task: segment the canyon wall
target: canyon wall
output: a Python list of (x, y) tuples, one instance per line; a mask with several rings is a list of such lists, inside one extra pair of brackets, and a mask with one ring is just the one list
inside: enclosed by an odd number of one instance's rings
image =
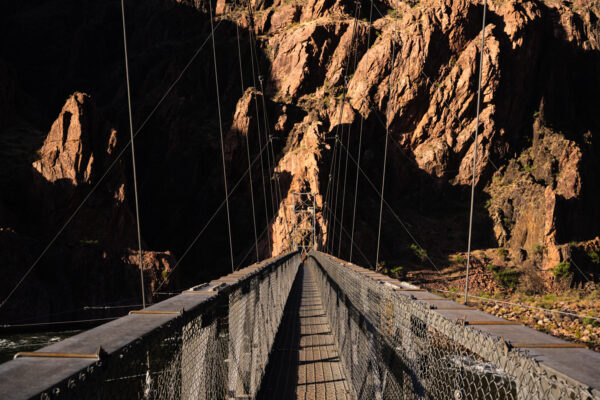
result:
[[(283, 252), (303, 237), (293, 236), (294, 227), (306, 227), (312, 222), (295, 214), (299, 192), (314, 192), (318, 241), (343, 257), (368, 266), (375, 261), (385, 142), (388, 138), (386, 183), (380, 258), (386, 265), (435, 268), (415, 251), (415, 240), (436, 264), (443, 265), (451, 255), (466, 249), (471, 180), (475, 174), (474, 248), (507, 251), (506, 264), (519, 266), (533, 259), (539, 269), (551, 269), (591, 243), (597, 235), (600, 218), (597, 195), (600, 116), (600, 6), (594, 1), (513, 1), (489, 2), (481, 73), (482, 98), (478, 141), (474, 142), (483, 6), (482, 1), (446, 0), (353, 2), (342, 0), (215, 2), (218, 78), (214, 75), (207, 1), (154, 0), (127, 6), (133, 106), (143, 242), (148, 287), (177, 290), (220, 275), (230, 269), (228, 232), (225, 214), (219, 122), (223, 130), (235, 266)], [(2, 52), (0, 56), (0, 168), (0, 245), (8, 272), (0, 290), (3, 298), (52, 239), (57, 238), (1, 315), (12, 321), (31, 292), (38, 292), (44, 310), (31, 312), (31, 318), (94, 303), (139, 301), (135, 254), (137, 244), (119, 8), (119, 3), (35, 2), (3, 5)], [(597, 276), (597, 265), (579, 261), (586, 274)], [(218, 119), (215, 80), (219, 82), (222, 119)], [(62, 292), (72, 293), (67, 301), (59, 297)], [(479, 153), (473, 171), (475, 145)]]

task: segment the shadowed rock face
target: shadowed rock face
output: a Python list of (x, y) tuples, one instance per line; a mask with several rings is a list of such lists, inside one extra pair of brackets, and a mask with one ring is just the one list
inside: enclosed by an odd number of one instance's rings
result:
[[(322, 212), (326, 200), (347, 232), (355, 225), (353, 260), (365, 264), (374, 263), (380, 198), (370, 185), (381, 188), (384, 139), (389, 133), (385, 199), (395, 211), (384, 209), (381, 258), (389, 264), (411, 265), (413, 236), (437, 261), (465, 248), (470, 186), (473, 174), (475, 117), (481, 41), (482, 3), (459, 0), (424, 0), (420, 2), (374, 2), (327, 1), (275, 2), (251, 2), (251, 9), (224, 0), (214, 4), (220, 22), (215, 33), (235, 265), (249, 264), (253, 259), (255, 220), (260, 257), (278, 254), (286, 249), (292, 228), (310, 223), (293, 219), (294, 192), (307, 191), (316, 193), (319, 240), (326, 244), (328, 236), (343, 259), (349, 256), (350, 238)], [(11, 117), (0, 119), (4, 171), (1, 180), (0, 220), (9, 242), (3, 250), (13, 262), (7, 289), (33, 260), (10, 252), (38, 254), (114, 162), (114, 166), (41, 263), (40, 270), (53, 271), (71, 286), (82, 259), (95, 259), (85, 266), (97, 275), (111, 263), (111, 277), (131, 279), (109, 299), (98, 291), (92, 297), (99, 301), (136, 297), (135, 259), (131, 255), (136, 243), (131, 170), (121, 43), (118, 2), (83, 6), (74, 0), (53, 9), (51, 2), (32, 2), (28, 5), (6, 4), (0, 72), (0, 112)], [(474, 246), (481, 249), (505, 246), (517, 263), (543, 247), (543, 266), (549, 268), (570, 257), (568, 242), (590, 240), (599, 234), (600, 213), (597, 205), (598, 149), (594, 136), (599, 136), (600, 34), (598, 5), (584, 0), (573, 3), (509, 1), (489, 4), (483, 56), (481, 110), (475, 169), (477, 183)], [(155, 288), (176, 263), (170, 257), (185, 257), (169, 284), (178, 289), (221, 274), (230, 268), (225, 210), (210, 220), (224, 199), (211, 42), (188, 63), (208, 36), (208, 2), (155, 0), (128, 6), (134, 121), (140, 190), (143, 240), (149, 252), (147, 284)], [(48, 277), (40, 272), (32, 275), (30, 284), (41, 288)], [(57, 266), (58, 255), (75, 254), (65, 266)], [(359, 176), (355, 206), (356, 159), (365, 173)], [(253, 163), (252, 182), (247, 178), (248, 152)], [(165, 98), (161, 98), (185, 67), (186, 71)], [(254, 195), (254, 219), (251, 212), (251, 188)]]

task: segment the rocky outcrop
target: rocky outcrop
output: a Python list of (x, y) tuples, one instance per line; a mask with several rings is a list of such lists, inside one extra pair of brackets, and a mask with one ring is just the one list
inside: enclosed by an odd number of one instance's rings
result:
[[(135, 222), (127, 200), (126, 180), (121, 159), (115, 159), (118, 145), (117, 132), (103, 119), (89, 95), (77, 92), (68, 98), (57, 119), (52, 125), (41, 149), (37, 152), (39, 159), (33, 162), (32, 166), (37, 173), (31, 191), (37, 199), (38, 217), (38, 224), (50, 228), (60, 225), (62, 221), (71, 216), (75, 216), (66, 234), (72, 241), (89, 240), (97, 240), (110, 247), (118, 249), (136, 244)], [(92, 202), (86, 202), (82, 208), (77, 207), (93, 189)]]
[[(153, 293), (157, 290), (158, 286), (168, 285), (170, 276), (177, 263), (176, 258), (172, 255), (170, 251), (161, 252), (153, 251), (142, 251), (142, 262), (144, 270), (145, 285), (147, 301), (151, 302)], [(123, 263), (131, 269), (139, 268), (139, 250), (134, 250), (128, 249), (126, 254), (122, 258)]]
[(294, 99), (314, 91), (325, 84), (329, 86), (336, 86), (343, 83), (343, 74), (352, 72), (353, 66), (349, 58), (357, 52), (364, 51), (368, 27), (362, 22), (356, 23), (351, 20), (347, 20), (331, 22), (327, 20), (315, 20), (298, 25), (294, 25), (272, 37), (269, 41), (271, 63), (271, 84), (268, 89), (282, 99)]
[(39, 153), (40, 158), (33, 163), (33, 167), (38, 171), (45, 180), (52, 182), (66, 180), (74, 186), (92, 182), (92, 173), (99, 174), (99, 169), (106, 164), (106, 160), (114, 151), (117, 144), (116, 130), (112, 129), (100, 116), (89, 95), (77, 92), (68, 98), (59, 115), (50, 130)]
[[(319, 179), (323, 153), (326, 149), (323, 145), (324, 133), (320, 129), (320, 122), (307, 115), (304, 120), (294, 126), (290, 133), (286, 147), (287, 151), (278, 164), (276, 171), (280, 176), (289, 176), (290, 178), (285, 197), (279, 207), (277, 216), (273, 226), (273, 254), (280, 254), (286, 249), (297, 243), (313, 239), (305, 237), (306, 232), (293, 230), (295, 227), (302, 228), (311, 228), (313, 221), (305, 214), (294, 214), (294, 207), (300, 207), (303, 199), (297, 194), (304, 193), (312, 193), (315, 197), (315, 208), (323, 210), (323, 194), (319, 192), (321, 185)], [(326, 238), (327, 233), (323, 216), (320, 212), (315, 221), (315, 228), (321, 238)]]
[(535, 125), (536, 133), (533, 145), (522, 152), (518, 159), (511, 160), (506, 168), (503, 168), (495, 174), (487, 190), (490, 196), (488, 208), (494, 223), (494, 231), (499, 245), (511, 250), (515, 258), (521, 258), (517, 253), (524, 251), (532, 258), (537, 253), (543, 253), (543, 267), (551, 268), (570, 257), (568, 245), (560, 245), (557, 240), (557, 230), (569, 223), (567, 209), (569, 200), (577, 199), (581, 192), (581, 182), (580, 167), (582, 152), (578, 145), (544, 126), (537, 120)]
[[(474, 174), (476, 179), (474, 249), (506, 247), (515, 266), (541, 251), (540, 266), (548, 267), (569, 257), (568, 241), (583, 242), (597, 236), (600, 216), (595, 185), (600, 169), (597, 143), (600, 75), (599, 7), (584, 0), (567, 3), (558, 0), (489, 2), (484, 50), (481, 46), (482, 3), (463, 0), (429, 0), (400, 2), (356, 3), (348, 1), (252, 1), (249, 8), (227, 0), (216, 2), (219, 25), (215, 35), (222, 118), (218, 121), (211, 51), (194, 52), (210, 33), (207, 3), (190, 0), (152, 0), (131, 5), (134, 126), (142, 128), (137, 139), (143, 234), (148, 248), (169, 249), (174, 255), (187, 254), (181, 268), (189, 286), (229, 270), (226, 221), (223, 213), (213, 214), (224, 200), (219, 123), (225, 128), (226, 178), (229, 186), (235, 263), (248, 263), (243, 257), (254, 242), (250, 208), (250, 182), (245, 176), (248, 149), (253, 160), (270, 134), (273, 138), (263, 161), (252, 170), (259, 233), (265, 229), (260, 256), (276, 255), (287, 249), (294, 226), (303, 226), (309, 221), (293, 219), (294, 192), (309, 191), (316, 194), (319, 241), (327, 239), (323, 209), (335, 143), (331, 139), (340, 136), (353, 158), (362, 161), (357, 193), (355, 238), (366, 263), (375, 258), (380, 198), (370, 185), (381, 186), (384, 139), (389, 137), (385, 198), (393, 210), (384, 209), (380, 258), (388, 264), (418, 263), (410, 247), (415, 237), (437, 261), (464, 250), (469, 209), (469, 186)], [(46, 133), (65, 94), (84, 81), (91, 96), (78, 92), (68, 99), (43, 144), (36, 142), (37, 158), (22, 185), (22, 201), (3, 201), (0, 214), (25, 216), (16, 230), (36, 241), (54, 234), (96, 184), (127, 140), (127, 120), (122, 72), (122, 54), (114, 45), (120, 28), (102, 3), (94, 4), (94, 12), (82, 16), (73, 0), (56, 12), (65, 20), (80, 22), (46, 30), (40, 9), (11, 11), (4, 37), (17, 37), (0, 56), (13, 64), (49, 119), (35, 126)], [(128, 165), (119, 161), (62, 235), (63, 245), (78, 248), (78, 261), (101, 254), (135, 279), (135, 264), (128, 253), (136, 244)], [(350, 160), (341, 202), (353, 212), (355, 166)], [(476, 128), (476, 104), (480, 61), (483, 57), (481, 115)], [(162, 261), (147, 260), (152, 281), (170, 267)], [(15, 99), (7, 108), (20, 115), (39, 114)], [(48, 51), (54, 33), (64, 39), (66, 51)], [(104, 58), (81, 57), (91, 40)], [(34, 45), (25, 60), (5, 57)], [(49, 68), (43, 71), (31, 67), (39, 53)], [(348, 257), (349, 244), (339, 239), (340, 258)], [(12, 81), (6, 96), (0, 93), (0, 111), (11, 96)], [(31, 35), (6, 34), (36, 28)], [(473, 154), (477, 145), (478, 158), (473, 172)], [(43, 103), (45, 89), (54, 100)], [(472, 136), (477, 127), (480, 133), (476, 144)], [(264, 76), (264, 94), (257, 75)], [(271, 196), (269, 186), (282, 193)], [(268, 188), (262, 190), (261, 174)]]

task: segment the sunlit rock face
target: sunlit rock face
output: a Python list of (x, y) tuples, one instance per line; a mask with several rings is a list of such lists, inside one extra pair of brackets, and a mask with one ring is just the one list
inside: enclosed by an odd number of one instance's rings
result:
[[(594, 240), (600, 225), (597, 187), (600, 153), (594, 137), (599, 135), (600, 35), (597, 2), (526, 1), (489, 2), (482, 53), (483, 3), (463, 0), (383, 1), (372, 8), (369, 1), (251, 1), (249, 7), (225, 0), (215, 3), (218, 25), (215, 36), (221, 108), (217, 108), (211, 41), (195, 55), (210, 33), (208, 3), (193, 0), (151, 1), (130, 5), (130, 59), (143, 247), (158, 260), (148, 259), (149, 286), (157, 287), (175, 264), (163, 257), (185, 257), (168, 283), (174, 287), (192, 285), (230, 270), (221, 149), (222, 131), (235, 266), (287, 251), (297, 240), (290, 232), (313, 223), (293, 212), (298, 203), (293, 193), (308, 192), (315, 194), (317, 243), (334, 244), (335, 253), (366, 265), (375, 262), (386, 137), (388, 143), (383, 214), (380, 259), (391, 265), (417, 264), (409, 245), (416, 239), (436, 260), (466, 249), (471, 181), (476, 177), (474, 249), (506, 248), (515, 265), (541, 252), (540, 268), (548, 268), (570, 257), (569, 242)], [(17, 37), (0, 52), (0, 125), (4, 166), (18, 166), (1, 175), (0, 223), (7, 241), (17, 250), (14, 279), (29, 266), (28, 252), (37, 254), (98, 182), (97, 190), (57, 240), (57, 253), (42, 265), (65, 279), (84, 260), (109, 260), (113, 277), (128, 276), (126, 285), (112, 291), (116, 297), (137, 296), (134, 253), (137, 243), (127, 108), (119, 20), (115, 10), (99, 3), (86, 13), (72, 0), (54, 15), (44, 12), (44, 4), (7, 4), (0, 6), (10, 17), (1, 37)], [(68, 253), (71, 245), (81, 249), (62, 270), (53, 262)], [(478, 126), (475, 118), (481, 59), (481, 106)], [(56, 28), (58, 17), (75, 22)], [(89, 263), (98, 273), (106, 264)], [(46, 276), (34, 276), (38, 287)], [(97, 301), (107, 298), (91, 290)], [(28, 141), (14, 145), (13, 137)], [(251, 177), (246, 172), (254, 160)]]

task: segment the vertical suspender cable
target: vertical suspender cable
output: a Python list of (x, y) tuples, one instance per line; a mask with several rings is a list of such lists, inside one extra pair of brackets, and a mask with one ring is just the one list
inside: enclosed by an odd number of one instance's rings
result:
[[(268, 228), (270, 223), (268, 213), (267, 198), (267, 194), (264, 176), (262, 151), (260, 154), (260, 163), (264, 205), (266, 226), (267, 228), (267, 233), (268, 247), (272, 254), (272, 243), (270, 231)], [(255, 74), (254, 56), (255, 46), (253, 38), (254, 23), (254, 19), (250, 2), (248, 2), (248, 9), (250, 17), (249, 37), (251, 56), (251, 61), (253, 85), (254, 89), (257, 90)], [(259, 112), (258, 109), (258, 102), (256, 98), (256, 93), (254, 93), (254, 99), (256, 114), (256, 120), (259, 148), (262, 148), (262, 144)]]
[(134, 186), (134, 191), (136, 215), (137, 239), (138, 240), (139, 254), (140, 279), (142, 300), (142, 307), (145, 308), (146, 304), (144, 282), (142, 245), (141, 240), (140, 218), (139, 207), (136, 166), (132, 113), (131, 98), (129, 73), (127, 39), (124, 0), (121, 0), (121, 7), (124, 47), (125, 67), (128, 105), (129, 126), (131, 145), (132, 163)]
[[(343, 229), (344, 214), (346, 193), (347, 174), (348, 162), (348, 152), (346, 152), (344, 175), (343, 187), (342, 194), (342, 200), (340, 222), (340, 231), (338, 247), (338, 256), (341, 256), (342, 234), (341, 230)], [(360, 2), (356, 2), (355, 11), (353, 27), (353, 32), (352, 36), (350, 53), (348, 56), (348, 61), (344, 79), (344, 88), (347, 94), (348, 74), (348, 70), (350, 66), (350, 61), (352, 49), (355, 45), (357, 24), (357, 15), (359, 7)], [(346, 148), (349, 149), (350, 145), (350, 140), (351, 126), (349, 126), (347, 136)]]
[[(349, 261), (352, 262), (353, 248), (356, 216), (357, 200), (358, 188), (359, 182), (360, 162), (361, 158), (362, 138), (364, 121), (364, 117), (361, 112), (361, 118), (359, 134), (359, 139), (357, 161), (354, 198), (353, 211), (352, 225), (351, 230), (351, 244), (350, 248)], [(371, 26), (372, 22), (373, 0), (371, 0), (370, 4), (369, 23), (369, 27)], [(367, 66), (368, 64), (368, 50), (370, 47), (371, 32), (370, 28), (368, 32), (367, 51)]]
[(340, 134), (336, 133), (336, 142), (338, 142), (338, 145), (336, 149), (339, 149), (335, 157), (336, 163), (334, 171), (332, 193), (331, 199), (332, 201), (332, 212), (335, 218), (332, 220), (331, 239), (329, 251), (329, 254), (333, 254), (333, 251), (335, 247), (335, 231), (337, 224), (337, 208), (339, 189), (339, 179), (341, 164), (342, 153), (343, 133), (343, 128)]
[[(218, 78), (218, 72), (216, 54), (216, 49), (214, 35), (211, 35), (213, 55), (215, 75), (216, 93), (220, 134), (221, 151), (225, 194), (228, 230), (229, 246), (231, 266), (233, 272), (235, 269), (234, 264), (232, 244), (231, 230), (230, 215), (228, 190), (227, 183), (226, 168), (224, 152), (224, 139), (223, 135), (221, 111)], [(212, 5), (210, 0), (209, 2), (211, 31), (214, 31), (213, 22)]]
[[(278, 174), (275, 170), (276, 165), (275, 156), (272, 138), (268, 126), (268, 115), (265, 97), (265, 91), (263, 85), (263, 80), (259, 79), (260, 84), (263, 95), (262, 99), (263, 107), (263, 116), (265, 123), (265, 132), (268, 136), (271, 146), (270, 145), (271, 157), (273, 160), (273, 172), (274, 176), (276, 192), (276, 197), (278, 194), (279, 202), (283, 203), (284, 211), (284, 224), (287, 238), (290, 239), (290, 234), (285, 207), (284, 198), (283, 200), (280, 182)], [(260, 68), (259, 71), (260, 74)]]
[[(253, 183), (250, 152), (249, 141), (249, 131), (245, 136), (246, 147), (249, 172), (249, 178), (250, 192), (252, 212), (254, 237), (255, 241), (256, 262), (259, 262), (258, 240), (255, 210), (254, 194), (253, 189)], [(243, 97), (245, 93), (244, 89), (243, 70), (242, 66), (241, 47), (239, 33), (239, 27), (236, 23), (236, 33), (238, 52), (239, 65), (240, 73), (240, 77), (242, 97)]]
[[(271, 163), (271, 153), (269, 149), (270, 144), (272, 148), (272, 144), (270, 135), (268, 132), (268, 121), (264, 119), (264, 128), (263, 130), (267, 147), (267, 162), (269, 178), (268, 180), (269, 186), (271, 193), (271, 197), (272, 215), (275, 215), (275, 205), (277, 202), (277, 193), (273, 190), (274, 182), (274, 166), (272, 170)], [(257, 56), (256, 61), (257, 70), (259, 81), (261, 88), (263, 87), (262, 80), (263, 82), (263, 78), (260, 73), (260, 69), (258, 63), (258, 58)], [(263, 100), (263, 119), (264, 117), (264, 111), (265, 103), (264, 99), (265, 95), (264, 91), (261, 89)]]
[[(335, 180), (335, 196), (333, 212), (337, 217), (337, 209), (339, 194), (341, 171), (342, 149), (344, 130), (342, 126), (341, 130), (341, 134), (335, 139), (339, 141), (339, 152), (338, 163), (336, 169), (336, 173), (337, 177)], [(346, 95), (345, 90), (342, 95), (341, 112), (340, 117), (340, 121), (337, 127), (341, 126), (341, 122), (343, 119), (343, 112), (345, 103)], [(332, 232), (331, 255), (335, 249), (335, 230), (336, 222), (334, 219), (333, 224), (334, 228)], [(341, 227), (340, 232), (341, 234)]]
[(474, 200), (476, 180), (477, 147), (480, 113), (482, 74), (484, 50), (485, 38), (485, 26), (487, 7), (487, 0), (484, 0), (481, 44), (480, 59), (478, 83), (478, 89), (476, 111), (476, 126), (474, 140), (474, 149), (472, 173), (471, 198), (470, 203), (469, 228), (468, 233), (468, 242), (465, 287), (465, 303), (469, 302), (468, 301), (469, 279), (469, 275), (471, 252), (472, 226), (473, 218)]
[(332, 239), (331, 237), (333, 233), (334, 229), (334, 219), (330, 218), (332, 216), (333, 212), (331, 205), (333, 201), (334, 181), (334, 177), (336, 173), (336, 169), (338, 144), (338, 136), (336, 131), (334, 147), (333, 150), (333, 156), (331, 162), (329, 174), (328, 189), (327, 191), (328, 197), (326, 200), (327, 206), (327, 234), (325, 246), (325, 250), (330, 254), (330, 246)]
[[(376, 257), (375, 268), (377, 268), (379, 263), (380, 247), (382, 220), (383, 204), (384, 200), (385, 182), (386, 173), (387, 155), (389, 136), (389, 131), (390, 121), (386, 121), (386, 129), (385, 140), (384, 155), (382, 179), (382, 183), (380, 205), (378, 231), (377, 242)], [(392, 44), (392, 56), (390, 72), (390, 79), (387, 109), (387, 117), (389, 117), (389, 113), (392, 93), (392, 75), (395, 62), (397, 26), (397, 21), (398, 17), (394, 15), (395, 21), (394, 32), (394, 36)]]
[(337, 149), (337, 138), (334, 145), (334, 146), (332, 159), (330, 165), (328, 177), (328, 181), (326, 191), (326, 197), (325, 197), (323, 217), (325, 218), (326, 224), (326, 239), (323, 245), (323, 250), (327, 249), (330, 239), (330, 228), (331, 224), (330, 221), (331, 211), (330, 206), (331, 198), (331, 194), (333, 186), (332, 182), (333, 176), (333, 171), (336, 160), (335, 156)]

